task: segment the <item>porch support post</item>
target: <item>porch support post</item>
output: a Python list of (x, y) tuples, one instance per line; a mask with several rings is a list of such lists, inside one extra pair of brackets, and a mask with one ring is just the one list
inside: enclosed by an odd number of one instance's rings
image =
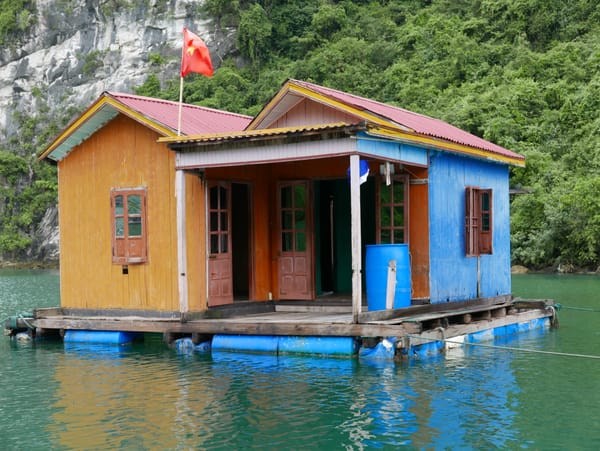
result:
[(361, 211), (360, 188), (359, 161), (359, 155), (350, 155), (350, 186), (351, 208), (351, 244), (352, 266), (352, 306), (353, 322), (358, 324), (358, 317), (361, 312), (362, 298), (362, 281), (361, 277), (362, 273), (361, 238)]
[(187, 269), (186, 234), (186, 226), (185, 222), (186, 214), (185, 202), (186, 198), (185, 179), (185, 175), (183, 170), (176, 170), (175, 179), (176, 214), (177, 236), (178, 270), (179, 312), (184, 313), (188, 311), (188, 292)]

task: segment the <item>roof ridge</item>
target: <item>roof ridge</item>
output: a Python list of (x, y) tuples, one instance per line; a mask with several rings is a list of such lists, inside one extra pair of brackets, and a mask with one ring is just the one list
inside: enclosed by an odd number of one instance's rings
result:
[[(126, 98), (145, 101), (150, 103), (167, 104), (174, 106), (178, 106), (180, 102), (171, 100), (151, 97), (128, 93), (110, 91), (106, 91), (106, 94), (116, 99)], [(246, 118), (251, 118), (252, 116), (242, 114), (229, 111), (198, 105), (187, 103), (182, 103), (182, 107), (195, 109), (222, 114)]]
[(393, 108), (400, 111), (413, 115), (435, 120), (437, 121), (444, 122), (440, 119), (421, 113), (415, 112), (399, 106), (384, 102), (372, 99), (348, 92), (343, 91), (333, 88), (295, 79), (290, 79), (290, 81), (303, 85), (308, 85), (315, 88), (317, 91), (321, 91), (324, 89), (330, 91), (346, 96), (361, 100), (370, 103), (379, 105), (383, 107), (389, 108)]

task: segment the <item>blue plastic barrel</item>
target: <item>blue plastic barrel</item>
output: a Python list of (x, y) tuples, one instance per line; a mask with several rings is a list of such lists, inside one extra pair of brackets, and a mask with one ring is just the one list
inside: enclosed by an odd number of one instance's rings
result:
[(64, 343), (77, 343), (100, 344), (114, 344), (118, 345), (129, 344), (142, 339), (143, 338), (143, 334), (136, 332), (113, 331), (91, 330), (66, 330), (63, 339)]
[(411, 302), (411, 275), (409, 253), (407, 244), (380, 244), (366, 246), (366, 288), (368, 311), (386, 310), (386, 295), (388, 268), (390, 260), (395, 260), (396, 264), (396, 281), (393, 305), (393, 308), (402, 308), (410, 306)]
[(350, 356), (356, 354), (358, 347), (356, 340), (352, 337), (322, 336), (281, 336), (279, 339), (279, 353), (292, 353), (307, 354), (330, 355), (341, 355)]
[(268, 352), (277, 353), (278, 349), (278, 336), (247, 335), (214, 335), (213, 337), (211, 346), (213, 351), (235, 351), (258, 352)]

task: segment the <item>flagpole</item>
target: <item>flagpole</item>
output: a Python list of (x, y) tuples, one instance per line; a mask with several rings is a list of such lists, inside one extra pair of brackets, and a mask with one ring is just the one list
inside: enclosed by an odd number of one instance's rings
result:
[(178, 124), (177, 135), (180, 136), (181, 132), (182, 111), (183, 90), (183, 76), (181, 76), (180, 79), (179, 103), (178, 112)]

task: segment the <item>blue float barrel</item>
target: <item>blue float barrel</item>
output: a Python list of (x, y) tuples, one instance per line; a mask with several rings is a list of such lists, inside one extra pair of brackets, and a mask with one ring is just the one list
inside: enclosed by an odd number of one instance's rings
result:
[(143, 339), (143, 334), (136, 332), (114, 331), (88, 330), (66, 330), (63, 339), (64, 343), (77, 343), (100, 344), (115, 344), (119, 345), (132, 343)]
[(248, 335), (214, 335), (213, 337), (211, 346), (213, 351), (235, 351), (258, 352), (268, 352), (277, 353), (278, 349), (278, 336)]
[(408, 245), (404, 244), (378, 244), (378, 245), (366, 245), (366, 289), (368, 309), (370, 311), (386, 309), (386, 293), (388, 272), (388, 268), (390, 260), (395, 260), (396, 264), (396, 279), (393, 308), (402, 308), (410, 306), (411, 302), (411, 278), (410, 261), (408, 249)]
[(279, 353), (286, 353), (312, 354), (325, 355), (338, 355), (351, 356), (357, 353), (358, 347), (356, 340), (352, 337), (324, 336), (281, 336), (279, 339)]

